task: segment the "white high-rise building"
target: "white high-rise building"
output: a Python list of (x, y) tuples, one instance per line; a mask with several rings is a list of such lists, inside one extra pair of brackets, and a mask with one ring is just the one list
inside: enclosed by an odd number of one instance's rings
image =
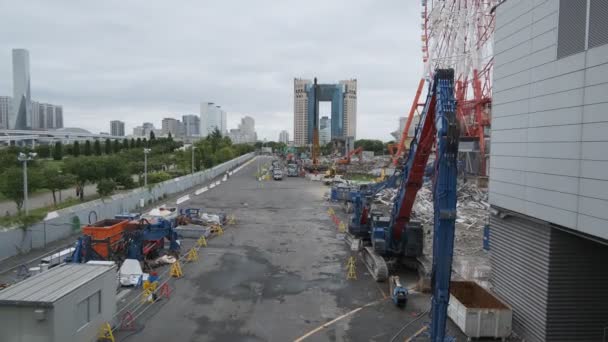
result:
[(188, 115), (183, 115), (182, 118), (182, 122), (184, 130), (184, 135), (187, 137), (196, 137), (200, 136), (200, 120), (198, 115), (195, 115), (192, 114)]
[(110, 132), (111, 136), (124, 136), (125, 134), (125, 125), (124, 121), (117, 120), (113, 120), (109, 122), (111, 127)]
[(181, 136), (181, 125), (180, 121), (174, 118), (164, 118), (162, 121), (161, 131), (163, 136), (168, 136), (170, 132), (172, 136), (172, 137), (176, 137)]
[(0, 129), (8, 129), (8, 122), (10, 114), (12, 111), (12, 97), (6, 96), (0, 96)]
[(8, 123), (8, 127), (11, 129), (26, 129), (31, 128), (31, 101), (30, 78), (30, 67), (29, 54), (28, 50), (22, 49), (12, 49), (13, 76), (13, 111), (9, 114)]
[(220, 106), (215, 104), (212, 102), (201, 102), (200, 121), (200, 136), (205, 137), (211, 133), (217, 128), (223, 136), (227, 134), (227, 114)]
[(280, 132), (279, 137), (279, 142), (287, 144), (289, 143), (289, 135), (288, 131), (284, 130)]
[(32, 101), (30, 113), (31, 115), (30, 119), (31, 125), (29, 128), (38, 130), (41, 129), (54, 129), (63, 128), (63, 115), (62, 106), (58, 106), (51, 104), (45, 103), (41, 103), (36, 101)]
[(255, 143), (257, 139), (257, 134), (255, 131), (255, 123), (254, 119), (246, 115), (241, 121), (237, 129), (231, 129), (228, 135), (234, 144), (238, 143)]
[(356, 129), (357, 107), (357, 80), (355, 79), (340, 81), (340, 84), (344, 84), (344, 114), (343, 119), (344, 124), (343, 129), (345, 137), (353, 137), (353, 140), (356, 136)]
[(294, 141), (296, 146), (302, 146), (308, 144), (308, 96), (306, 90), (306, 85), (312, 82), (306, 79), (294, 79)]

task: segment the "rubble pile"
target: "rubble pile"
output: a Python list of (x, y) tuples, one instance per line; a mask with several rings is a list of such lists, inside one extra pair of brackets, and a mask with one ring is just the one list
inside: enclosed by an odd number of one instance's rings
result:
[[(458, 196), (457, 205), (456, 233), (454, 251), (455, 255), (460, 256), (470, 256), (482, 254), (483, 228), (487, 222), (489, 206), (487, 190), (478, 188), (477, 185), (471, 182), (465, 183), (459, 181), (457, 192)], [(413, 209), (413, 219), (420, 221), (423, 225), (425, 230), (425, 254), (429, 255), (432, 249), (433, 219), (434, 208), (433, 205), (432, 182), (425, 182), (423, 186), (419, 191)], [(374, 201), (375, 205), (384, 211), (390, 212), (392, 205), (397, 194), (397, 189), (385, 189), (377, 194)]]

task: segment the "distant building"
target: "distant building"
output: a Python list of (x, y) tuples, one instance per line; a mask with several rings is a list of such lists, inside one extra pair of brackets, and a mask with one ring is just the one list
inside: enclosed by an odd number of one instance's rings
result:
[(257, 139), (257, 134), (255, 131), (255, 123), (254, 119), (246, 115), (241, 121), (237, 129), (231, 129), (228, 135), (233, 143), (255, 143)]
[(31, 117), (30, 121), (31, 125), (30, 128), (36, 130), (50, 129), (54, 129), (63, 128), (63, 111), (61, 106), (46, 103), (42, 103), (35, 101), (31, 101)]
[(31, 128), (31, 100), (30, 77), (30, 63), (28, 50), (22, 49), (12, 49), (13, 77), (13, 111), (9, 114), (8, 125), (9, 129), (27, 129)]
[[(142, 126), (143, 130), (143, 134), (142, 135), (147, 138), (149, 138), (150, 135), (151, 134), (149, 133), (154, 131), (154, 126), (152, 123), (148, 122), (144, 122)], [(155, 133), (156, 135), (156, 132)]]
[(279, 142), (281, 142), (287, 144), (289, 143), (289, 135), (288, 131), (284, 130), (280, 132), (279, 137)]
[(321, 145), (325, 145), (331, 141), (331, 122), (329, 118), (330, 117), (325, 116), (321, 117), (319, 125), (319, 142)]
[(183, 115), (182, 118), (182, 122), (184, 130), (184, 134), (183, 135), (187, 137), (197, 137), (201, 135), (200, 132), (200, 119), (198, 115), (188, 114), (190, 115)]
[(0, 129), (8, 129), (8, 122), (10, 114), (12, 111), (12, 106), (13, 104), (12, 97), (6, 96), (0, 96)]
[(144, 136), (144, 130), (143, 126), (137, 126), (133, 128), (133, 136), (140, 137)]
[(226, 135), (227, 131), (227, 113), (223, 110), (217, 105), (212, 102), (201, 102), (200, 117), (200, 136), (205, 137), (211, 133), (217, 128), (222, 135)]
[(336, 138), (345, 140), (350, 139), (354, 140), (356, 135), (357, 91), (357, 80), (355, 79), (341, 81), (336, 84), (317, 84), (317, 91), (315, 92), (314, 82), (304, 79), (294, 79), (294, 140), (296, 145), (301, 146), (312, 143), (314, 124), (314, 111), (320, 101), (331, 101), (331, 107), (330, 140)]
[(113, 136), (125, 136), (125, 124), (123, 121), (117, 120), (114, 120), (110, 121), (110, 134)]
[(63, 116), (63, 107), (61, 106), (55, 106), (55, 128), (62, 128), (64, 127)]
[(178, 137), (182, 135), (181, 132), (181, 125), (180, 121), (174, 118), (164, 118), (162, 121), (162, 126), (161, 131), (163, 136), (169, 136), (169, 132), (173, 137)]

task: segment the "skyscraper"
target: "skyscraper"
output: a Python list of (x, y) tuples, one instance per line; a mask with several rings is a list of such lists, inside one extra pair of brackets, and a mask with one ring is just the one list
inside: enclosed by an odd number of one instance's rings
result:
[(294, 79), (294, 141), (297, 146), (300, 146), (308, 144), (308, 95), (306, 91), (306, 85), (311, 83), (311, 80), (299, 79)]
[(162, 121), (162, 135), (167, 135), (167, 137), (169, 133), (174, 137), (177, 137), (181, 135), (180, 128), (180, 121), (174, 118), (164, 118)]
[(254, 119), (246, 115), (241, 121), (237, 129), (231, 129), (228, 135), (234, 144), (238, 143), (254, 143), (257, 139), (257, 134), (255, 131), (255, 123)]
[(113, 136), (124, 136), (125, 134), (125, 124), (123, 121), (117, 120), (113, 120), (111, 121), (110, 122), (110, 134)]
[(279, 142), (287, 144), (289, 143), (289, 135), (288, 131), (284, 130), (280, 132), (279, 137)]
[(200, 136), (200, 120), (198, 115), (188, 114), (190, 115), (183, 115), (182, 117), (182, 121), (184, 128), (184, 135), (187, 137), (193, 137)]
[[(62, 128), (64, 127), (63, 120), (63, 110), (62, 106), (55, 106), (55, 128)], [(123, 130), (123, 136), (124, 134), (124, 128)]]
[(12, 52), (13, 74), (13, 111), (9, 114), (8, 125), (9, 129), (27, 129), (31, 127), (31, 102), (30, 79), (30, 71), (29, 52), (24, 49), (13, 49)]
[(211, 133), (217, 128), (223, 136), (227, 133), (227, 113), (223, 110), (217, 105), (212, 102), (201, 102), (200, 121), (200, 136), (205, 137)]
[(330, 117), (324, 116), (320, 118), (319, 129), (319, 142), (321, 145), (325, 145), (331, 141), (331, 122), (329, 118)]
[(0, 129), (8, 129), (8, 121), (10, 114), (12, 111), (12, 98), (8, 96), (0, 96)]
[(344, 85), (344, 102), (343, 129), (343, 137), (352, 137), (353, 141), (356, 135), (357, 91), (357, 80), (355, 79), (340, 81), (340, 84)]

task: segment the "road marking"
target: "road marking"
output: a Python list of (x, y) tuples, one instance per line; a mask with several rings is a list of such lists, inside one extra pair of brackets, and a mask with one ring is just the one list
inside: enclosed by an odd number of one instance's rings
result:
[(190, 196), (188, 195), (184, 195), (186, 196), (181, 197), (176, 200), (176, 204), (180, 204), (189, 200), (190, 200)]
[(333, 320), (322, 325), (310, 331), (304, 335), (294, 340), (294, 342), (300, 342), (304, 340), (314, 334), (330, 326), (339, 321), (356, 313), (364, 308), (378, 304), (382, 302), (387, 299), (381, 299), (383, 300), (378, 300), (367, 304), (355, 309), (348, 312), (338, 317)]

